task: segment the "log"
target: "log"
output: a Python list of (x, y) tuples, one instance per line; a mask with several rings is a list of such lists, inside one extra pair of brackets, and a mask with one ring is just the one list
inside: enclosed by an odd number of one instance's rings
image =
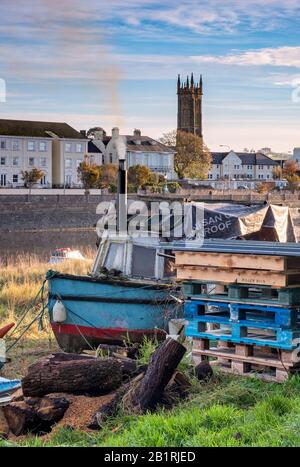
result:
[(49, 395), (41, 399), (38, 405), (36, 413), (41, 420), (49, 422), (51, 425), (60, 421), (63, 417), (66, 411), (70, 407), (70, 403), (65, 397), (61, 397)]
[(102, 351), (105, 356), (105, 354), (109, 356), (115, 356), (117, 357), (121, 355), (122, 356), (130, 358), (135, 358), (138, 350), (139, 348), (139, 344), (135, 344), (132, 346), (128, 347), (124, 347), (116, 345), (100, 344), (99, 345), (97, 351), (100, 357)]
[(41, 428), (41, 423), (34, 409), (23, 401), (18, 402), (13, 402), (8, 405), (3, 407), (3, 411), (8, 425), (10, 430), (14, 435), (18, 436), (23, 435), (29, 432), (33, 432), (36, 433)]
[(2, 438), (6, 439), (8, 437), (9, 433), (9, 427), (5, 416), (4, 413), (3, 407), (0, 407), (0, 439)]
[(164, 341), (152, 355), (146, 372), (144, 378), (130, 389), (123, 399), (122, 404), (130, 411), (136, 413), (143, 413), (149, 409), (154, 408), (161, 398), (164, 390), (185, 353), (186, 349), (181, 343), (169, 337)]
[(122, 383), (123, 374), (120, 363), (115, 358), (108, 358), (98, 359), (90, 357), (75, 356), (72, 360), (70, 356), (66, 357), (66, 354), (58, 354), (42, 359), (28, 368), (28, 374), (22, 379), (22, 389), (25, 397), (40, 397), (52, 393), (62, 393), (85, 394), (97, 395), (106, 394), (119, 387)]
[(207, 381), (211, 379), (213, 375), (213, 371), (211, 365), (207, 362), (200, 362), (195, 368), (195, 375), (199, 381)]

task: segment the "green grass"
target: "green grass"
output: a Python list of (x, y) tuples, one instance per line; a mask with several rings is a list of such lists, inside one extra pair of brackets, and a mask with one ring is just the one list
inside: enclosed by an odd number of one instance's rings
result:
[[(137, 417), (120, 415), (116, 418), (109, 420), (105, 429), (97, 433), (84, 433), (64, 428), (45, 438), (30, 437), (17, 443), (23, 446), (96, 446), (115, 447), (119, 446), (130, 447), (192, 447), (196, 446), (215, 447), (278, 446), (300, 446), (300, 378), (294, 377), (282, 385), (263, 383), (259, 381), (226, 376), (216, 375), (213, 381), (207, 384), (198, 383), (197, 389), (194, 385), (189, 399), (169, 411), (162, 409), (155, 413)], [(7, 441), (0, 441), (0, 446), (15, 444)]]

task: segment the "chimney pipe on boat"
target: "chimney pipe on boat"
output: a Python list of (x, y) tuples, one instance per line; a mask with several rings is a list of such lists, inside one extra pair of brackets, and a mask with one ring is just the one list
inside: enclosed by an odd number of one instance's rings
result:
[(116, 139), (115, 143), (119, 162), (118, 179), (117, 204), (116, 202), (117, 213), (117, 230), (118, 234), (127, 235), (127, 178), (126, 157), (127, 147), (125, 137), (119, 136), (119, 135), (114, 139)]

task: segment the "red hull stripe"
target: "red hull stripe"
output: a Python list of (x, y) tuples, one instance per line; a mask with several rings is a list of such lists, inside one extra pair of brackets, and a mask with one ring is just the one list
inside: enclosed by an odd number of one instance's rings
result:
[(122, 335), (133, 334), (160, 334), (164, 335), (166, 333), (164, 331), (156, 329), (147, 329), (143, 330), (139, 329), (134, 329), (130, 330), (125, 328), (95, 328), (84, 326), (77, 326), (69, 324), (65, 324), (51, 323), (52, 328), (54, 332), (58, 334), (73, 335), (77, 336), (81, 334), (86, 337), (106, 338), (110, 337), (110, 338), (114, 337), (117, 338)]

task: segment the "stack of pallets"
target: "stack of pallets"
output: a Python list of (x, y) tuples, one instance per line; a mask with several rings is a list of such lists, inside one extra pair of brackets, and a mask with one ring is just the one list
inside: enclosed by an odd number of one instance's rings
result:
[(187, 321), (186, 334), (193, 338), (193, 356), (195, 361), (212, 360), (214, 364), (224, 371), (250, 376), (257, 376), (267, 380), (283, 381), (292, 373), (300, 370), (300, 366), (297, 348), (300, 342), (300, 257), (279, 255), (263, 254), (210, 252), (206, 251), (175, 251), (176, 257), (177, 278), (182, 281), (185, 298), (185, 314)]

